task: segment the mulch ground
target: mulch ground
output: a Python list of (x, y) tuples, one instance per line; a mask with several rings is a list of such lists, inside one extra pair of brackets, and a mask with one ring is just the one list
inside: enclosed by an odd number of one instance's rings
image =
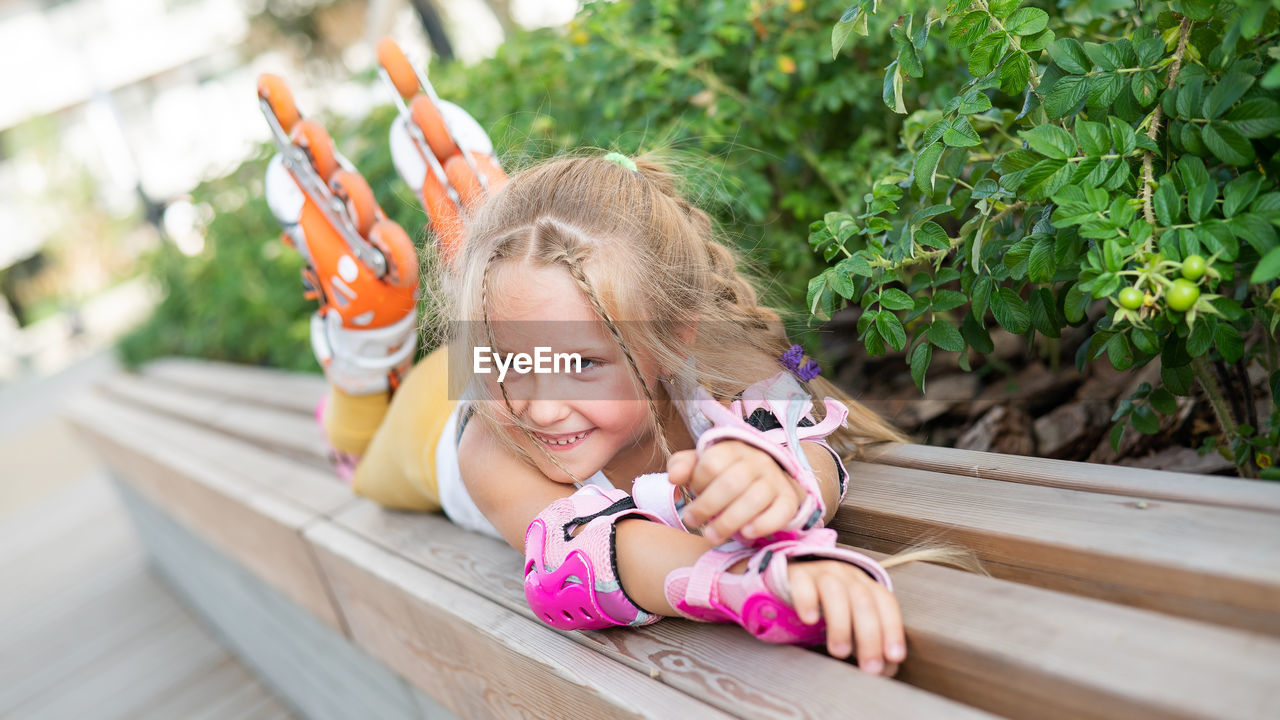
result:
[[(1088, 326), (1068, 329), (1053, 350), (1043, 337), (1037, 339), (1035, 348), (1027, 349), (1026, 339), (990, 325), (995, 351), (988, 356), (969, 351), (972, 373), (959, 369), (957, 354), (935, 350), (924, 394), (912, 383), (905, 353), (898, 352), (869, 359), (856, 334), (857, 308), (839, 313), (827, 327), (823, 337), (827, 358), (837, 358), (834, 369), (823, 372), (866, 406), (884, 416), (921, 443), (975, 450), (1207, 474), (1238, 475), (1235, 463), (1217, 452), (1197, 453), (1204, 439), (1221, 433), (1213, 412), (1197, 383), (1195, 397), (1177, 397), (1177, 412), (1161, 418), (1160, 432), (1148, 436), (1128, 427), (1116, 452), (1110, 444), (1111, 417), (1120, 400), (1134, 393), (1143, 382), (1159, 385), (1160, 358), (1141, 368), (1117, 372), (1105, 357), (1088, 364), (1083, 374), (1074, 365), (1075, 350), (1089, 338)], [(1253, 392), (1257, 417), (1265, 419), (1270, 410), (1265, 370), (1256, 362), (1246, 370)]]

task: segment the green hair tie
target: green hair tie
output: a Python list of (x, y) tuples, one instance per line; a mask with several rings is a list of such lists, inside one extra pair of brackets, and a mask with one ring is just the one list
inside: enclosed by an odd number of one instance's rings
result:
[(605, 155), (603, 159), (616, 164), (631, 171), (638, 172), (637, 164), (631, 159), (617, 152), (611, 152)]

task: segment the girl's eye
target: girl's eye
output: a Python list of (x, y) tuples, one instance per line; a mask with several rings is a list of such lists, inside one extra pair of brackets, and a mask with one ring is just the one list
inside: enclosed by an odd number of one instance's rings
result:
[(602, 361), (592, 358), (582, 358), (581, 363), (581, 368), (583, 372), (593, 367), (597, 367), (601, 365)]

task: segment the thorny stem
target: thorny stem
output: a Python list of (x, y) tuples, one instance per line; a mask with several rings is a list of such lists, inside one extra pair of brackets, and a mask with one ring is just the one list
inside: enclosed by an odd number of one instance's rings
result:
[[(1234, 437), (1237, 433), (1237, 429), (1228, 409), (1217, 382), (1212, 373), (1204, 365), (1203, 358), (1198, 357), (1192, 359), (1192, 369), (1204, 390), (1216, 417), (1228, 440)], [(1240, 468), (1241, 472), (1245, 473), (1246, 469)]]
[[(1156, 222), (1152, 200), (1154, 179), (1153, 175), (1154, 153), (1149, 150), (1144, 153), (1142, 165), (1143, 176), (1141, 193), (1144, 219), (1153, 226)], [(1183, 16), (1179, 28), (1179, 38), (1166, 81), (1166, 89), (1173, 87), (1181, 68), (1191, 25), (1190, 17)], [(1162, 107), (1158, 103), (1152, 114), (1147, 135), (1153, 142), (1157, 142), (1162, 116)], [(1147, 242), (1148, 246), (1155, 238), (1154, 232)]]

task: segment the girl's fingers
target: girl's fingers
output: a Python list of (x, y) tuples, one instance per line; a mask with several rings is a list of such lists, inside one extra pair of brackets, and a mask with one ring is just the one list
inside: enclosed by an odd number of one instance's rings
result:
[(852, 612), (854, 625), (854, 634), (857, 646), (858, 665), (864, 671), (871, 674), (880, 674), (884, 668), (881, 622), (872, 590), (864, 584), (850, 586), (847, 591)]
[[(691, 528), (700, 527), (721, 512), (748, 487), (753, 478), (753, 469), (745, 463), (736, 463), (724, 468), (722, 473), (713, 482), (704, 484), (700, 489), (694, 491), (697, 495), (694, 501), (683, 509), (681, 516), (686, 525)], [(694, 469), (696, 485), (700, 469)]]
[(786, 495), (776, 497), (770, 505), (746, 526), (742, 530), (744, 536), (753, 539), (767, 536), (785, 528), (795, 515), (798, 509), (798, 505), (788, 500)]
[(789, 573), (789, 585), (793, 604), (798, 615), (803, 622), (810, 625), (816, 624), (821, 618), (819, 607), (818, 590), (813, 580), (808, 573), (803, 571)]
[(848, 590), (836, 575), (822, 574), (817, 582), (822, 613), (826, 622), (827, 644), (828, 651), (833, 657), (846, 658), (851, 654), (853, 646), (852, 639), (851, 613)]
[(900, 665), (899, 663), (890, 663), (886, 665), (883, 675), (890, 678), (895, 677), (899, 669)]
[(668, 480), (678, 486), (687, 486), (692, 478), (694, 468), (697, 462), (697, 454), (695, 450), (686, 450), (673, 453), (668, 457), (667, 466)]
[(875, 586), (872, 593), (879, 614), (884, 646), (884, 656), (887, 662), (898, 663), (905, 659), (906, 655), (905, 635), (899, 603), (894, 595), (880, 586)]
[(774, 500), (776, 493), (766, 484), (759, 482), (753, 482), (746, 491), (730, 502), (727, 508), (718, 514), (715, 518), (703, 531), (703, 536), (713, 543), (718, 543), (731, 536), (762, 513)]

